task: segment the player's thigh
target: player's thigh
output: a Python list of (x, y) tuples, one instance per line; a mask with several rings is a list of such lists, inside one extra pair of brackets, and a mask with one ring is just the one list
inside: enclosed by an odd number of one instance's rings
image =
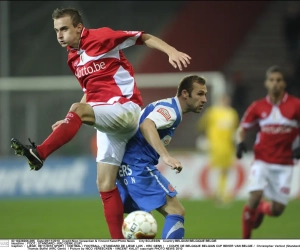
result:
[(116, 186), (116, 179), (119, 167), (118, 165), (114, 165), (109, 163), (99, 162), (97, 164), (97, 186), (99, 191), (108, 191), (114, 189)]
[[(270, 170), (268, 178), (269, 185), (266, 187), (265, 192), (265, 196), (269, 199), (279, 204), (286, 205), (289, 201), (289, 197), (291, 185), (293, 170), (293, 166), (285, 166), (274, 164), (270, 164)], [(280, 210), (280, 205), (275, 206)]]
[(96, 159), (97, 163), (97, 185), (99, 191), (108, 191), (115, 188), (115, 184), (118, 171), (124, 154), (127, 140), (120, 139), (116, 136), (109, 136), (106, 134), (97, 130), (97, 155)]
[(117, 135), (120, 137), (130, 139), (136, 131), (138, 127), (138, 122), (141, 109), (138, 105), (132, 102), (128, 102), (123, 104), (115, 103), (111, 105), (105, 104), (93, 106), (93, 108), (95, 115), (95, 125), (94, 123), (95, 128), (102, 132), (112, 135)]
[(267, 185), (268, 169), (268, 165), (264, 162), (263, 161), (255, 160), (251, 166), (249, 174), (249, 180), (248, 188), (249, 196), (247, 204), (250, 208), (254, 208), (253, 209), (257, 207), (263, 195), (264, 190)]
[(185, 210), (183, 206), (178, 199), (177, 196), (171, 197), (167, 195), (166, 196), (166, 204), (163, 206), (157, 209), (158, 213), (159, 212), (164, 216), (166, 216), (170, 214), (175, 214), (183, 216), (185, 215)]
[(259, 160), (256, 160), (252, 163), (249, 174), (248, 190), (249, 192), (258, 191), (263, 191), (267, 184), (268, 172), (268, 164), (264, 162)]
[(258, 190), (256, 191), (252, 191), (249, 193), (249, 197), (247, 202), (247, 206), (252, 209), (253, 209), (257, 208), (263, 196), (263, 190)]
[(149, 212), (157, 209), (167, 204), (167, 197), (175, 197), (177, 194), (177, 192), (166, 178), (156, 169), (155, 170), (151, 169), (147, 166), (138, 166), (126, 165), (122, 163), (118, 175), (118, 179), (121, 185), (122, 185), (127, 189), (129, 194), (141, 210)]
[(104, 163), (113, 165), (120, 166), (125, 152), (125, 148), (128, 141), (128, 140), (118, 136), (119, 135), (110, 135), (97, 130), (97, 155), (96, 159), (97, 163)]

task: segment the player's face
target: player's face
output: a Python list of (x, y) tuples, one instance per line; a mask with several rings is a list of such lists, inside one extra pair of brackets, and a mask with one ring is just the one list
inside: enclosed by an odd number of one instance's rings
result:
[(191, 93), (191, 96), (188, 96), (186, 100), (186, 103), (188, 111), (191, 112), (200, 113), (203, 108), (204, 105), (207, 101), (206, 97), (207, 91), (206, 85), (204, 85), (194, 82), (193, 85), (193, 89)]
[(83, 28), (82, 24), (78, 24), (77, 27), (74, 27), (71, 20), (70, 16), (66, 16), (61, 18), (57, 19), (54, 20), (54, 29), (56, 33), (59, 44), (63, 47), (70, 46), (76, 48), (79, 46), (79, 43), (81, 32)]
[(282, 74), (278, 72), (273, 72), (275, 73), (270, 73), (267, 77), (266, 82), (265, 80), (265, 85), (267, 89), (269, 94), (275, 95), (279, 95), (284, 92), (286, 85), (285, 80), (284, 82), (283, 76)]

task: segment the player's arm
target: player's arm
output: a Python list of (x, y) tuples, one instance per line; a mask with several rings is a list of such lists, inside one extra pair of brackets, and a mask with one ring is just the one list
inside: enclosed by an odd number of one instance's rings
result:
[(242, 154), (247, 152), (247, 148), (245, 143), (246, 135), (246, 130), (252, 127), (256, 124), (257, 124), (258, 119), (257, 110), (257, 106), (258, 106), (257, 102), (253, 102), (247, 109), (245, 113), (242, 118), (241, 122), (236, 132), (236, 156), (239, 160), (240, 159), (242, 158)]
[(236, 152), (236, 157), (239, 159), (243, 158), (242, 157), (243, 152), (247, 153), (247, 150), (245, 142), (246, 136), (246, 132), (245, 128), (241, 127), (243, 126), (241, 125), (237, 128), (236, 135), (236, 143), (237, 147)]
[(144, 137), (147, 141), (155, 150), (161, 157), (168, 156), (169, 156), (169, 154), (166, 148), (161, 142), (155, 123), (150, 119), (146, 118), (142, 123), (140, 126), (140, 129)]
[(179, 67), (179, 70), (182, 70), (182, 66), (187, 67), (190, 63), (191, 57), (188, 55), (175, 49), (175, 48), (171, 46), (159, 38), (149, 34), (144, 33), (142, 36), (142, 40), (144, 44), (148, 46), (149, 48), (153, 48), (161, 51), (165, 53), (169, 56), (169, 61), (171, 65), (175, 68)]
[(246, 129), (243, 128), (241, 124), (237, 129), (236, 134), (236, 142), (237, 144), (245, 141), (246, 137)]
[(142, 31), (115, 31), (107, 27), (99, 29), (99, 40), (103, 45), (105, 47), (109, 50), (117, 50), (115, 49), (121, 50), (129, 47), (133, 45), (137, 45), (144, 44), (151, 48), (159, 50), (165, 53), (169, 56), (169, 61), (174, 68), (179, 68), (179, 70), (182, 70), (182, 64), (185, 68), (190, 63), (191, 57), (188, 55), (177, 50), (159, 38), (149, 34), (147, 34)]
[(141, 123), (140, 128), (141, 132), (146, 140), (155, 150), (162, 158), (166, 164), (171, 166), (172, 169), (176, 169), (177, 170), (176, 174), (177, 173), (181, 172), (182, 168), (181, 163), (177, 160), (173, 158), (169, 155), (169, 153), (165, 147), (162, 143), (156, 127), (156, 125), (151, 119), (147, 118)]

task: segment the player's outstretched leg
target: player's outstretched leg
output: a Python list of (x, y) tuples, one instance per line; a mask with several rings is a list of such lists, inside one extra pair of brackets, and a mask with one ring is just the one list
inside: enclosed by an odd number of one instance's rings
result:
[[(90, 125), (95, 123), (94, 111), (90, 105), (86, 104), (76, 103), (78, 104), (73, 104), (65, 119), (61, 123), (48, 137), (42, 144), (36, 146), (35, 144), (31, 143), (33, 145), (23, 145), (17, 140), (13, 138), (11, 141), (11, 147), (15, 149), (15, 154), (20, 155), (27, 157), (30, 168), (34, 170), (38, 170), (42, 167), (45, 160), (50, 154), (68, 142), (74, 137), (80, 128), (83, 122)], [(83, 121), (81, 116), (84, 116)]]
[[(37, 150), (42, 159), (46, 160), (45, 159), (56, 150), (60, 148), (62, 146), (67, 143), (76, 135), (80, 128), (83, 122), (81, 119), (80, 114), (79, 116), (76, 112), (70, 111), (69, 111), (64, 120), (48, 137), (43, 143), (37, 146)], [(92, 113), (93, 114), (87, 114), (91, 116), (94, 114)], [(72, 111), (74, 104), (71, 108)], [(90, 106), (91, 112), (93, 112)], [(73, 109), (76, 110), (74, 107)]]
[(39, 170), (43, 165), (43, 161), (39, 155), (37, 151), (35, 143), (33, 142), (29, 139), (29, 143), (30, 141), (31, 145), (24, 145), (14, 138), (12, 138), (11, 141), (11, 147), (15, 150), (15, 154), (17, 155), (24, 156), (28, 159), (29, 167), (30, 165), (31, 170)]
[(47, 139), (40, 145), (36, 145), (31, 143), (33, 145), (23, 145), (17, 140), (13, 138), (11, 141), (11, 147), (15, 149), (15, 154), (25, 156), (28, 160), (29, 165), (31, 169), (35, 170), (39, 170), (43, 165), (44, 160), (54, 151), (59, 148), (73, 138), (79, 129), (82, 123), (81, 118), (77, 114), (73, 112), (69, 112), (66, 117), (63, 123), (49, 135)]

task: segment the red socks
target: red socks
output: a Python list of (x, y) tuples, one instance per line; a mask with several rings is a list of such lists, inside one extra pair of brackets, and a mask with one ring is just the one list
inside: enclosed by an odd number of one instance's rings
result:
[(74, 112), (69, 112), (66, 117), (64, 123), (60, 124), (48, 137), (42, 144), (37, 146), (37, 150), (40, 157), (44, 160), (53, 152), (71, 140), (76, 134), (80, 128), (82, 124), (81, 118)]
[(105, 218), (109, 228), (110, 234), (112, 239), (124, 239), (124, 237), (122, 233), (122, 227), (124, 216), (123, 217), (124, 210), (122, 201), (117, 187), (112, 190), (105, 192), (100, 192), (101, 197), (103, 202)]
[[(254, 226), (256, 222), (257, 224), (257, 220), (259, 216), (259, 214), (264, 214), (269, 216), (273, 216), (273, 214), (271, 208), (271, 203), (263, 200), (259, 203), (257, 209), (251, 209), (246, 206), (244, 206), (242, 217), (242, 235), (243, 239), (250, 239), (251, 237), (251, 232), (253, 228), (258, 228)], [(259, 222), (259, 226), (261, 222), (262, 221)]]
[(243, 210), (242, 217), (242, 238), (245, 239), (250, 239), (251, 237), (251, 233), (253, 226), (253, 222), (255, 215), (255, 209), (253, 209), (247, 208), (249, 207), (245, 205)]
[(269, 216), (273, 216), (273, 214), (271, 208), (271, 204), (270, 202), (262, 201), (261, 201), (257, 209), (260, 211), (258, 212), (265, 214)]

